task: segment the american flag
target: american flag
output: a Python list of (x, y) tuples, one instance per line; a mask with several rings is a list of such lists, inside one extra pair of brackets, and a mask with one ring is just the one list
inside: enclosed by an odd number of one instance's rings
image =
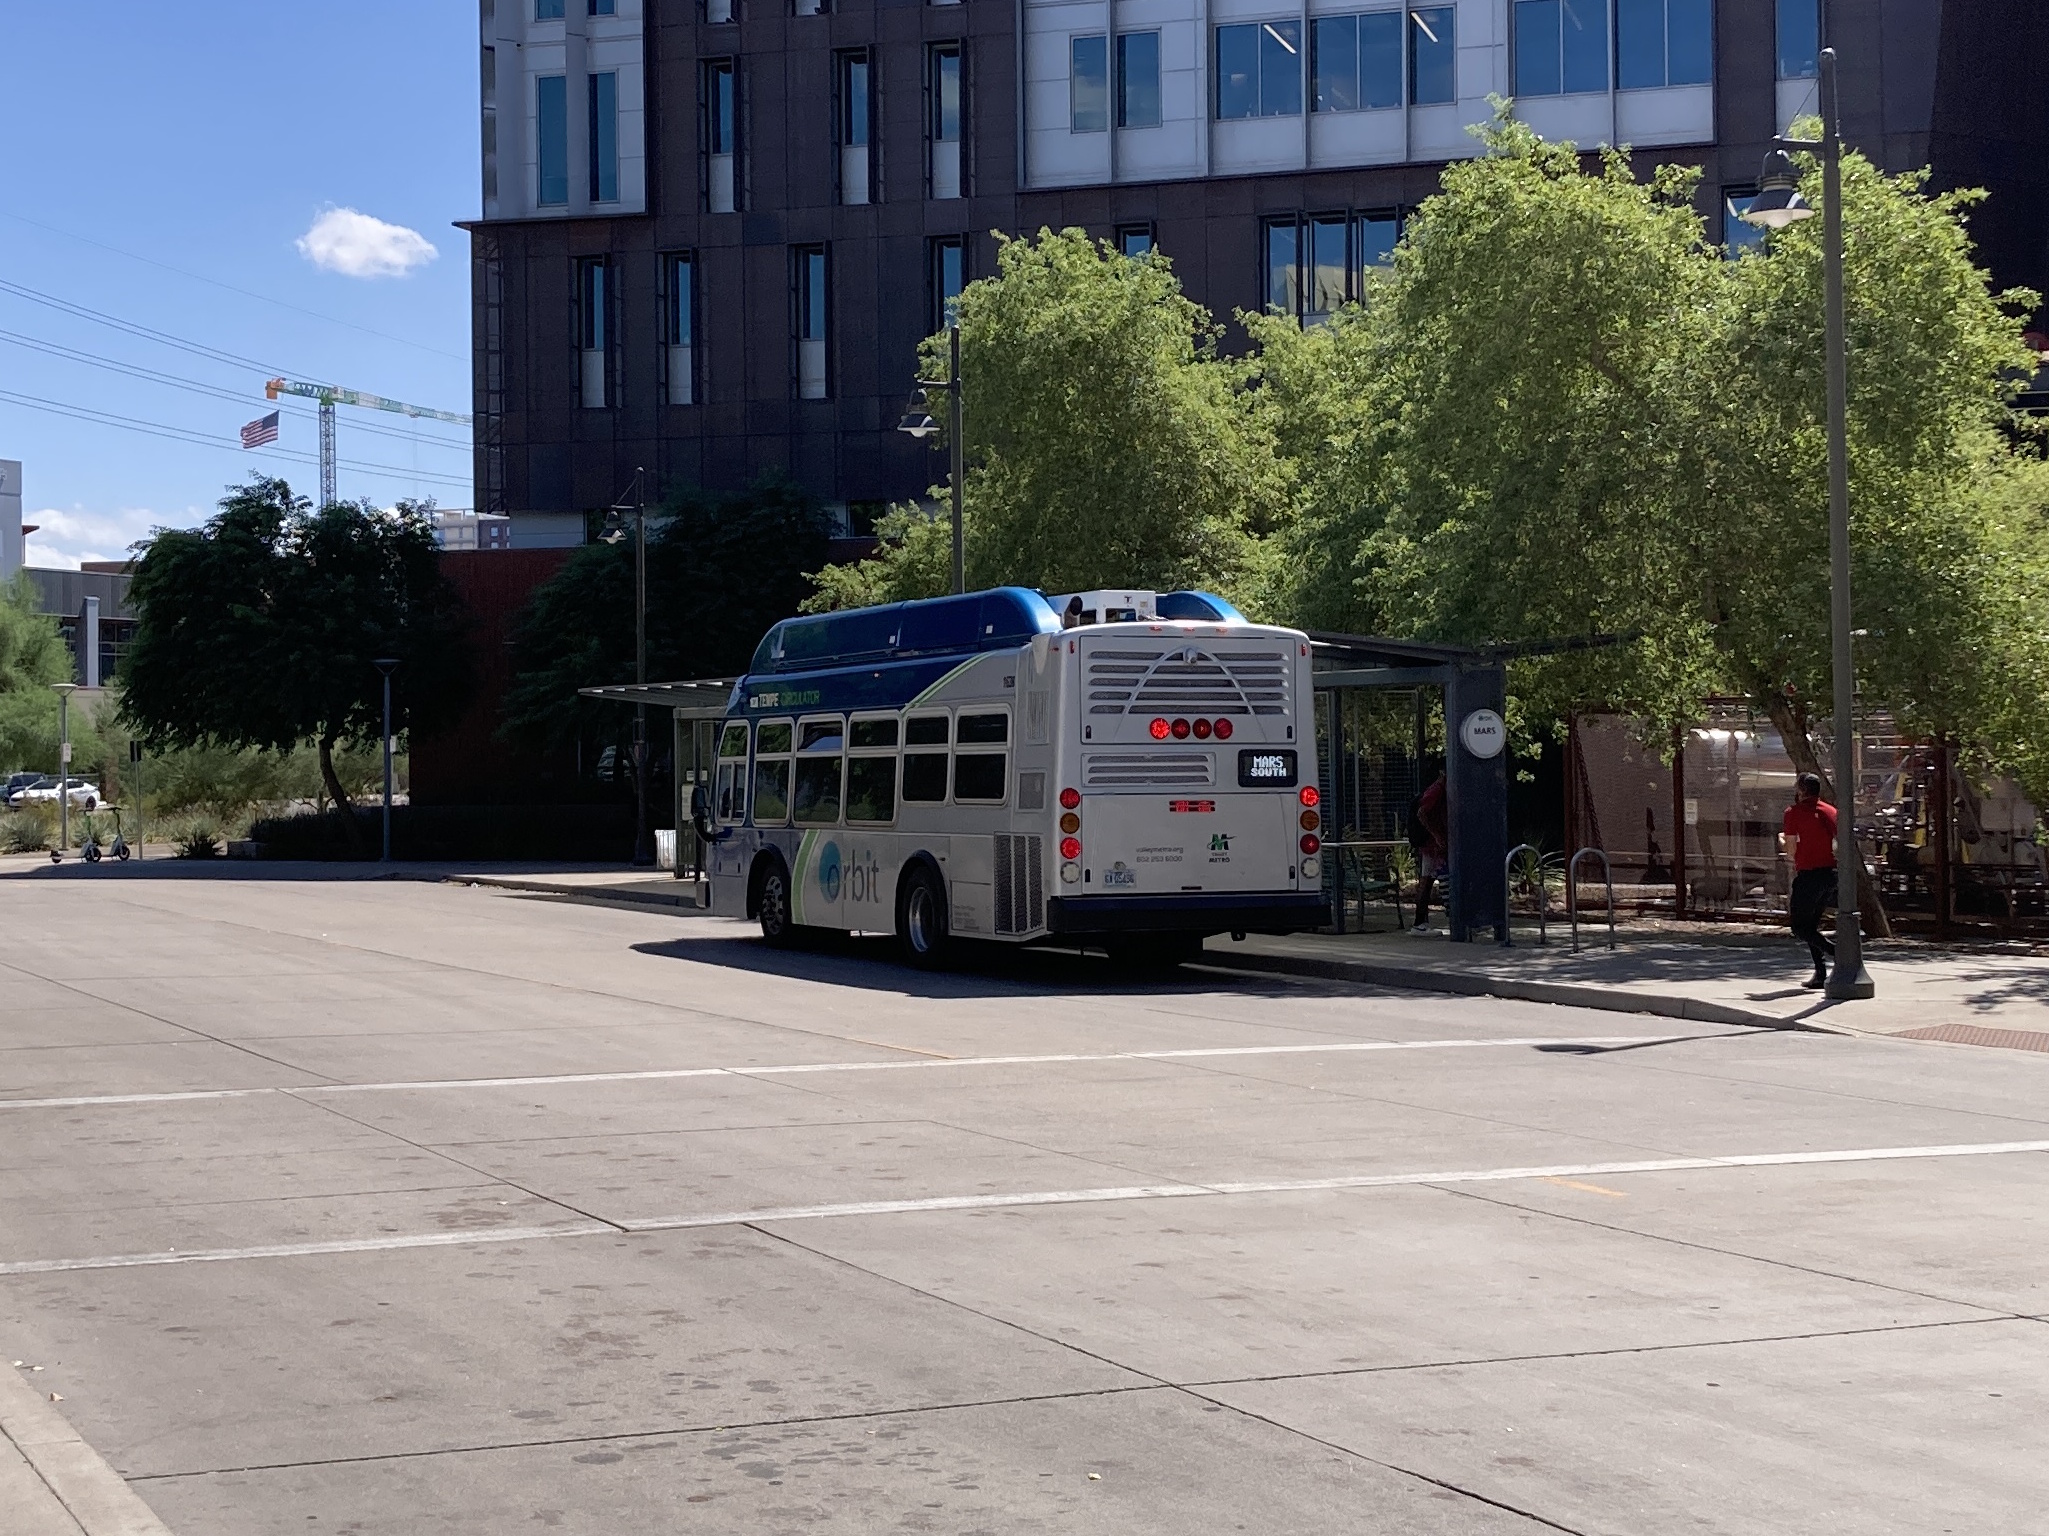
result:
[(277, 441), (279, 436), (279, 412), (274, 411), (268, 415), (246, 424), (240, 430), (241, 445), (246, 449), (254, 449)]

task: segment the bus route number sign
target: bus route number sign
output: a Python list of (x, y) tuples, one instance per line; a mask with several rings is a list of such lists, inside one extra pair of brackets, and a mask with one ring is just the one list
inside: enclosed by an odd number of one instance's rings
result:
[(1297, 777), (1297, 755), (1294, 749), (1275, 749), (1253, 748), (1239, 751), (1238, 781), (1241, 788), (1293, 787)]

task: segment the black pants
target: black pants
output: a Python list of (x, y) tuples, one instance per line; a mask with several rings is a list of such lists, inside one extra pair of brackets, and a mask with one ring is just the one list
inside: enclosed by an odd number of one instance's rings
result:
[(1837, 875), (1834, 869), (1816, 869), (1797, 872), (1792, 885), (1790, 903), (1790, 928), (1794, 936), (1806, 942), (1812, 953), (1817, 974), (1826, 971), (1828, 958), (1835, 954), (1835, 945), (1820, 933), (1820, 923), (1824, 912), (1837, 906)]

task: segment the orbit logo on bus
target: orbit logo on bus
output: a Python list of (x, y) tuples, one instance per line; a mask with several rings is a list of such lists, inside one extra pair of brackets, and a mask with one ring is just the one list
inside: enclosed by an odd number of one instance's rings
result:
[(842, 885), (842, 864), (840, 850), (835, 842), (828, 842), (820, 852), (818, 862), (818, 881), (821, 893), (827, 902), (836, 902), (839, 898)]

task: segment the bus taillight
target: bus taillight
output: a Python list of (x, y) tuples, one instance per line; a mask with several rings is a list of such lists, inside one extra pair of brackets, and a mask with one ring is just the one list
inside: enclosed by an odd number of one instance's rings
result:
[(1187, 739), (1191, 732), (1189, 720), (1176, 718), (1171, 724), (1171, 733), (1174, 739), (1181, 740)]
[(1076, 789), (1070, 787), (1062, 790), (1058, 797), (1060, 806), (1065, 810), (1077, 810), (1081, 802), (1081, 793)]
[(1212, 731), (1211, 722), (1205, 719), (1197, 718), (1193, 723), (1192, 728), (1194, 736), (1198, 739), (1208, 739)]
[(1234, 729), (1231, 721), (1225, 718), (1219, 718), (1214, 725), (1215, 736), (1220, 740), (1227, 740), (1231, 738)]
[(1308, 856), (1314, 856), (1319, 852), (1321, 844), (1319, 838), (1313, 833), (1305, 833), (1300, 840), (1300, 848), (1303, 855)]
[[(1082, 846), (1078, 838), (1071, 836), (1065, 836), (1061, 841), (1059, 848), (1062, 859), (1071, 862), (1079, 860)], [(1304, 841), (1314, 842), (1313, 838)]]
[(1149, 732), (1154, 740), (1166, 740), (1170, 733), (1170, 725), (1166, 719), (1156, 717), (1150, 723)]
[(1305, 807), (1316, 807), (1320, 802), (1320, 792), (1316, 786), (1305, 784), (1300, 788), (1298, 796), (1299, 802)]
[(1306, 809), (1301, 812), (1299, 819), (1300, 826), (1306, 831), (1316, 831), (1320, 826), (1320, 816), (1318, 812), (1312, 809)]

